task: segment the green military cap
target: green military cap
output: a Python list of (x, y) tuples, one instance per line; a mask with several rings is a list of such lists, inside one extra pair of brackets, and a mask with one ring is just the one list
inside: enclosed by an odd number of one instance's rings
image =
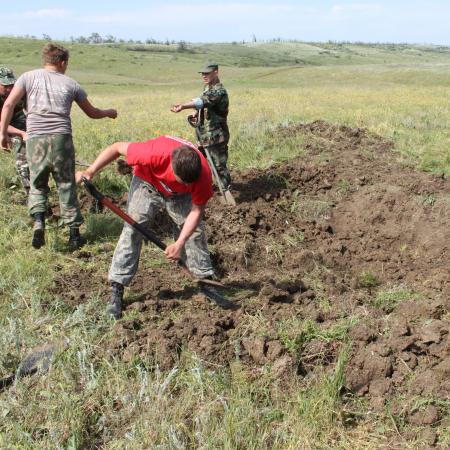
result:
[(16, 79), (13, 73), (9, 68), (5, 67), (1, 67), (0, 70), (0, 84), (5, 86), (14, 84), (16, 81)]
[(214, 62), (209, 62), (211, 63), (207, 63), (199, 72), (200, 73), (209, 73), (215, 70), (218, 70), (218, 64)]

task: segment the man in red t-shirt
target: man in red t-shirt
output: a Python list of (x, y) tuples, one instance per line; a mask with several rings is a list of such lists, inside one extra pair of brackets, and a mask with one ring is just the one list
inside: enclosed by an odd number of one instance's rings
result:
[[(76, 173), (76, 180), (80, 183), (82, 175), (89, 180), (101, 169), (122, 155), (133, 169), (133, 176), (128, 194), (127, 213), (138, 223), (151, 224), (156, 215), (163, 207), (176, 225), (176, 241), (165, 249), (165, 253), (168, 259), (175, 261), (181, 258), (185, 259), (189, 270), (199, 278), (212, 277), (214, 273), (209, 253), (202, 219), (206, 203), (213, 196), (211, 171), (206, 160), (192, 143), (172, 136), (163, 136), (143, 142), (117, 142), (106, 148), (85, 171)], [(142, 235), (129, 225), (125, 223), (113, 257), (108, 278), (112, 286), (112, 292), (107, 311), (117, 319), (121, 316), (124, 287), (129, 285), (138, 268), (140, 253), (142, 245)]]

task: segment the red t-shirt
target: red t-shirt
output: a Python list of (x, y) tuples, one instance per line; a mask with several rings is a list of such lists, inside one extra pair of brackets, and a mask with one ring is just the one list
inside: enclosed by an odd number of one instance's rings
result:
[[(134, 166), (133, 173), (134, 175), (150, 183), (164, 196), (170, 196), (175, 193), (191, 193), (192, 197), (192, 203), (201, 206), (206, 204), (213, 194), (212, 187), (212, 174), (206, 159), (196, 148), (191, 142), (182, 139), (170, 136), (162, 136), (145, 142), (134, 142), (129, 144), (127, 151), (127, 164)], [(188, 146), (196, 150), (200, 157), (201, 161), (201, 173), (199, 179), (191, 184), (187, 185), (177, 182), (172, 167), (172, 153), (174, 149), (183, 145)]]

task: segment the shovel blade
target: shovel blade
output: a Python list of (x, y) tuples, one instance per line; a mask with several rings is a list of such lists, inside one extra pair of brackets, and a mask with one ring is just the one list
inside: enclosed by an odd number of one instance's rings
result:
[(58, 352), (58, 346), (53, 344), (47, 344), (34, 349), (29, 355), (27, 355), (24, 359), (19, 365), (18, 374), (20, 377), (32, 374), (36, 372), (44, 372), (48, 371), (56, 353)]
[(213, 302), (223, 309), (231, 310), (235, 310), (239, 308), (239, 306), (229, 300), (217, 291), (214, 287), (207, 285), (200, 284), (200, 292)]
[(65, 343), (58, 343), (56, 344), (46, 344), (33, 349), (21, 362), (15, 374), (11, 375), (0, 380), (0, 391), (12, 384), (16, 379), (37, 373), (44, 373), (48, 371), (56, 355), (67, 347)]
[(225, 190), (223, 194), (225, 199), (225, 202), (230, 206), (236, 206), (236, 202), (233, 196), (229, 190)]

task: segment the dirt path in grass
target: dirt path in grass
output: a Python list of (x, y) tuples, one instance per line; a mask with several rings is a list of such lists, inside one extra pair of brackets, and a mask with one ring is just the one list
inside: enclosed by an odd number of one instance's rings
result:
[[(440, 423), (445, 412), (442, 401), (449, 401), (450, 383), (450, 182), (443, 177), (418, 172), (397, 162), (392, 143), (363, 129), (338, 127), (318, 120), (313, 123), (288, 126), (275, 131), (280, 143), (296, 134), (302, 134), (308, 155), (267, 169), (234, 173), (234, 187), (238, 206), (234, 209), (225, 208), (215, 198), (207, 212), (207, 230), (215, 262), (226, 286), (228, 294), (241, 308), (231, 312), (221, 310), (196, 293), (180, 274), (165, 267), (139, 271), (130, 289), (134, 300), (126, 309), (135, 312), (134, 319), (118, 321), (107, 347), (109, 353), (131, 361), (141, 359), (154, 361), (166, 370), (176, 364), (183, 350), (191, 351), (213, 368), (240, 359), (256, 376), (263, 368), (280, 380), (293, 376), (305, 378), (324, 367), (332, 369), (344, 348), (350, 349), (346, 372), (346, 390), (367, 399), (370, 408), (380, 411), (389, 400), (394, 411), (409, 423), (430, 426)], [(74, 275), (86, 296), (92, 274)], [(428, 399), (418, 405), (417, 398)]]

